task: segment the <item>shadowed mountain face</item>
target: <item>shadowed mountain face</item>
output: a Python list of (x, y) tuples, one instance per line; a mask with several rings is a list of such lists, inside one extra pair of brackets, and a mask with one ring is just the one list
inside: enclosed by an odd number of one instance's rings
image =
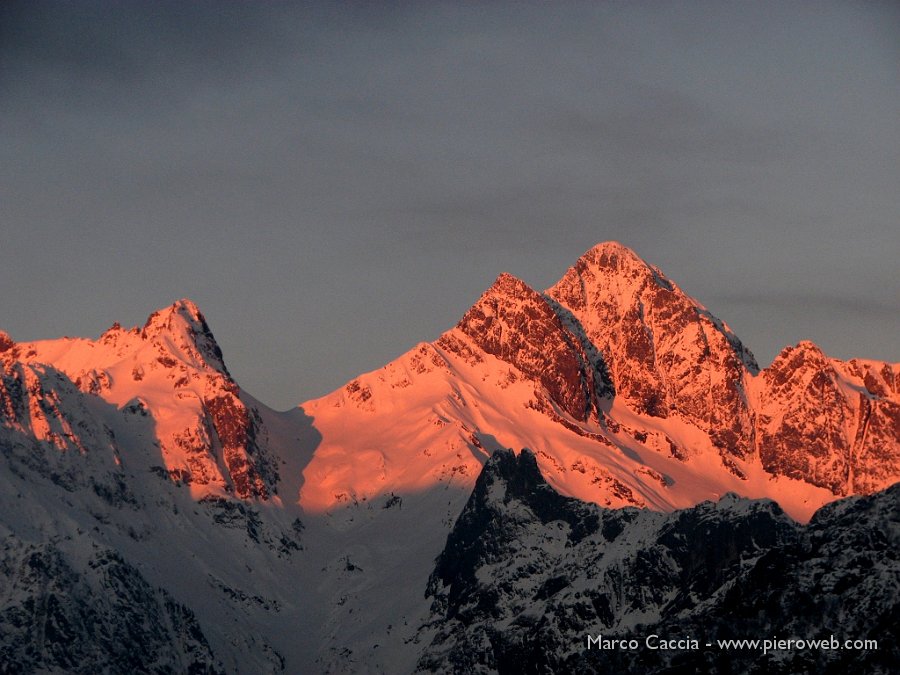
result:
[[(840, 672), (847, 668), (876, 673), (896, 672), (900, 659), (897, 587), (900, 583), (900, 486), (872, 496), (848, 500), (823, 508), (806, 527), (791, 520), (772, 502), (752, 502), (732, 496), (667, 515), (631, 509), (608, 511), (558, 494), (543, 480), (532, 453), (497, 452), (487, 463), (440, 556), (428, 586), (433, 611), (426, 629), (434, 635), (417, 665), (422, 672), (497, 672), (501, 673)], [(761, 651), (720, 648), (715, 640), (737, 638), (827, 638), (877, 640), (878, 649)], [(639, 640), (638, 648), (588, 648), (587, 636)], [(684, 640), (678, 649), (649, 649), (644, 640), (653, 634), (660, 640)]]
[(98, 550), (85, 565), (71, 561), (67, 555), (53, 545), (27, 545), (7, 536), (0, 559), (0, 578), (4, 579), (3, 602), (0, 612), (0, 672), (66, 672), (70, 673), (139, 672), (223, 673), (222, 666), (216, 662), (192, 610), (173, 600), (166, 591), (150, 586), (137, 569), (127, 563), (113, 550)]
[[(876, 493), (900, 477), (900, 365), (870, 361), (830, 359), (810, 342), (788, 348), (763, 371), (729, 328), (657, 270), (617, 243), (607, 243), (590, 250), (545, 294), (504, 273), (448, 332), (324, 397), (280, 414), (239, 389), (201, 311), (187, 299), (154, 313), (142, 328), (112, 327), (95, 340), (67, 338), (21, 343), (0, 332), (0, 530), (4, 597), (0, 672), (69, 667), (64, 644), (84, 643), (85, 669), (132, 662), (85, 625), (108, 613), (162, 626), (146, 632), (145, 662), (173, 670), (387, 672), (435, 669), (440, 661), (504, 670), (544, 661), (517, 661), (529, 645), (521, 632), (548, 626), (547, 642), (535, 642), (563, 670), (575, 669), (574, 652), (557, 649), (574, 631), (648, 624), (674, 630), (674, 618), (718, 636), (709, 616), (724, 617), (742, 603), (767, 617), (782, 600), (803, 608), (804, 616), (829, 616), (839, 599), (868, 583), (848, 572), (829, 577), (815, 561), (874, 572), (872, 593), (894, 582), (894, 557), (878, 568), (879, 546), (896, 536), (895, 514), (864, 511), (887, 528), (884, 539), (857, 524), (852, 513), (887, 501), (883, 495), (823, 511), (806, 529), (794, 523), (843, 495)], [(738, 590), (769, 571), (785, 580), (759, 596)], [(773, 502), (700, 504), (730, 492)], [(531, 448), (520, 459), (503, 452), (481, 471), (493, 451), (505, 448)], [(748, 635), (765, 626), (748, 615), (742, 619)], [(118, 595), (139, 605), (128, 615)], [(783, 623), (783, 631), (816, 627)], [(803, 604), (802, 593), (825, 597)], [(620, 669), (614, 659), (595, 668)], [(175, 657), (158, 647), (177, 644)]]

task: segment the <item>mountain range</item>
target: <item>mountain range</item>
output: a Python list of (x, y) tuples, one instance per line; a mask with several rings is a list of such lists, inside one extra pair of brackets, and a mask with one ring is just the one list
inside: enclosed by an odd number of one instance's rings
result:
[[(858, 575), (860, 603), (873, 586), (889, 600), (853, 618), (853, 626), (896, 644), (896, 635), (871, 623), (897, 621), (897, 538), (896, 490), (889, 489), (900, 477), (900, 363), (830, 359), (812, 341), (785, 348), (764, 370), (728, 327), (656, 268), (612, 241), (587, 252), (543, 294), (502, 273), (451, 330), (329, 394), (284, 412), (273, 410), (242, 389), (230, 374), (207, 321), (192, 301), (182, 300), (152, 314), (141, 328), (111, 327), (98, 338), (18, 342), (0, 332), (0, 449), (6, 465), (0, 475), (0, 577), (0, 672), (131, 670), (158, 672), (329, 672), (512, 671), (523, 663), (523, 631), (539, 629), (548, 670), (574, 668), (584, 632), (688, 620), (699, 630), (722, 634), (726, 608), (757, 601), (733, 590), (765, 576), (761, 561), (788, 554), (790, 578), (769, 592), (812, 617), (791, 629), (820, 629), (828, 608), (801, 605), (800, 597), (822, 580), (816, 564), (837, 566), (830, 608), (863, 563), (838, 548), (812, 545), (823, 537), (866, 541), (864, 553), (878, 574)], [(519, 475), (555, 505), (548, 508), (493, 494), (486, 484), (505, 485)], [(790, 609), (774, 602), (743, 628), (762, 629)], [(684, 589), (688, 572), (710, 576), (689, 598)], [(626, 549), (611, 568), (602, 551), (615, 540)], [(517, 575), (526, 547), (539, 562)], [(694, 558), (713, 543), (730, 554)], [(709, 523), (734, 537), (706, 539)], [(650, 549), (667, 561), (641, 568)], [(461, 607), (493, 605), (498, 611), (462, 613)], [(880, 669), (887, 661), (863, 655), (861, 664)], [(583, 668), (629, 667), (587, 659)], [(637, 610), (630, 594), (654, 596)], [(498, 516), (512, 528), (481, 527)], [(640, 533), (611, 539), (609, 530)]]

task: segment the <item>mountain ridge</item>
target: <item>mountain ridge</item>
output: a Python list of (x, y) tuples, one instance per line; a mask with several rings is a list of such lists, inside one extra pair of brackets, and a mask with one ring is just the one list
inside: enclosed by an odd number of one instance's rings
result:
[[(739, 528), (746, 511), (774, 514), (787, 533), (817, 513), (845, 514), (846, 537), (863, 537), (843, 501), (822, 511), (845, 493), (873, 493), (897, 479), (898, 364), (829, 359), (810, 343), (785, 350), (776, 367), (754, 372), (740, 342), (701, 305), (678, 293), (676, 284), (616, 247), (598, 247), (585, 297), (598, 301), (605, 278), (625, 290), (602, 301), (607, 323), (592, 319), (582, 305), (536, 291), (510, 275), (502, 275), (455, 325), (433, 342), (423, 342), (377, 371), (361, 374), (338, 390), (287, 411), (274, 411), (241, 389), (229, 372), (211, 330), (196, 304), (179, 300), (131, 330), (115, 324), (95, 340), (0, 341), (0, 540), (2, 544), (0, 624), (11, 627), (0, 642), (0, 671), (78, 667), (63, 659), (68, 644), (85, 644), (85, 671), (121, 661), (233, 672), (411, 672), (442, 653), (437, 636), (451, 649), (455, 629), (432, 611), (443, 590), (429, 581), (442, 550), (496, 451), (529, 448), (513, 462), (530, 462), (509, 504), (523, 504), (543, 522), (532, 533), (561, 545), (560, 533), (591, 541), (594, 516), (610, 537), (636, 517), (647, 523), (669, 522), (669, 512), (732, 513)], [(163, 621), (144, 649), (125, 655), (79, 625), (80, 618), (120, 614), (117, 587), (128, 583), (136, 621)], [(850, 584), (857, 559), (836, 545), (824, 552), (843, 567), (835, 583)], [(560, 579), (540, 578), (540, 607), (560, 596)], [(457, 609), (491, 591), (475, 584), (453, 597)], [(630, 403), (644, 385), (659, 394), (652, 409)], [(711, 436), (734, 411), (739, 423), (727, 435)], [(683, 554), (708, 548), (705, 538), (694, 534)], [(157, 648), (168, 641), (180, 646), (174, 662)], [(533, 545), (527, 537), (517, 544), (501, 537), (487, 546)], [(545, 487), (523, 501), (537, 476)], [(47, 573), (60, 576), (61, 584), (40, 585)], [(513, 532), (521, 510), (506, 514)], [(728, 493), (777, 501), (747, 502)], [(795, 575), (792, 582), (802, 596), (805, 581)]]
[[(330, 407), (344, 408), (343, 419), (365, 410), (367, 425), (379, 417), (379, 400), (392, 410), (415, 408), (414, 397), (397, 396), (397, 388), (419, 388), (441, 419), (456, 419), (465, 429), (455, 441), (465, 445), (468, 432), (489, 434), (503, 447), (533, 447), (536, 440), (526, 432), (536, 424), (518, 415), (522, 406), (539, 412), (567, 431), (537, 442), (536, 452), (556, 489), (601, 504), (686, 506), (688, 502), (665, 494), (680, 490), (671, 475), (672, 462), (649, 462), (647, 451), (684, 463), (713, 464), (745, 484), (723, 487), (758, 498), (798, 490), (794, 479), (837, 496), (884, 487), (899, 475), (900, 399), (895, 394), (897, 365), (874, 362), (868, 366), (807, 355), (786, 369), (778, 359), (768, 369), (760, 369), (750, 351), (729, 328), (664, 275), (621, 244), (610, 242), (592, 247), (543, 295), (506, 272), (477, 300), (458, 323), (432, 343), (414, 348), (383, 368), (354, 378), (348, 388), (301, 405), (312, 414)], [(638, 465), (609, 473), (621, 460), (607, 455), (593, 467), (561, 456), (561, 447), (573, 445), (572, 434), (624, 453)], [(823, 409), (814, 409), (806, 381), (789, 374), (817, 369), (831, 372), (833, 396)], [(416, 351), (435, 350), (453, 380), (442, 384), (418, 371)], [(820, 413), (833, 420), (834, 437), (815, 446), (816, 460), (803, 457), (802, 442), (815, 436)], [(520, 431), (486, 419), (475, 408), (490, 408), (514, 387), (520, 388), (519, 401), (504, 403), (494, 416), (515, 419)], [(795, 516), (806, 517), (829, 497), (809, 494), (788, 507)], [(664, 486), (648, 501), (634, 480), (634, 471)], [(376, 486), (353, 480), (342, 492), (370, 494)], [(589, 484), (601, 485), (602, 496), (569, 478), (574, 470), (589, 478)], [(749, 485), (784, 478), (789, 483), (769, 491)], [(421, 443), (453, 444), (453, 440), (434, 433)], [(693, 503), (714, 497), (718, 488), (694, 495)], [(874, 435), (863, 432), (864, 420), (876, 419)], [(397, 453), (379, 460), (383, 464), (400, 461)], [(471, 474), (476, 467), (459, 462), (455, 465)], [(385, 445), (374, 435), (365, 445)], [(806, 411), (798, 417), (787, 413), (797, 407)], [(495, 386), (488, 392), (481, 383), (491, 380)], [(357, 402), (351, 388), (365, 398)], [(454, 462), (448, 452), (443, 463)]]
[[(150, 315), (142, 328), (124, 329), (116, 323), (95, 341), (69, 338), (17, 343), (4, 336), (1, 353), (10, 385), (12, 363), (27, 370), (42, 362), (69, 377), (77, 389), (123, 408), (144, 408), (158, 427), (165, 468), (174, 478), (191, 482), (199, 494), (236, 492), (240, 497), (297, 501), (306, 508), (326, 510), (344, 501), (413, 489), (459, 477), (470, 485), (491, 448), (535, 447), (542, 468), (562, 492), (602, 504), (677, 508), (733, 489), (753, 497), (775, 496), (805, 485), (798, 503), (786, 505), (797, 517), (806, 517), (829, 498), (879, 489), (900, 476), (900, 363), (829, 359), (811, 341), (785, 348), (767, 369), (760, 369), (749, 349), (719, 320), (655, 267), (618, 242), (604, 242), (586, 252), (543, 294), (503, 272), (455, 325), (432, 343), (422, 343), (382, 369), (361, 375), (329, 395), (300, 404), (323, 439), (305, 467), (300, 494), (278, 495), (277, 456), (287, 449), (267, 447), (269, 435), (265, 421), (284, 418), (250, 397), (246, 406), (202, 311), (187, 297)], [(401, 433), (390, 417), (399, 413), (411, 420)], [(358, 431), (360, 442), (350, 440), (343, 427)], [(704, 472), (713, 479), (699, 489), (685, 486), (702, 484)], [(35, 420), (44, 414), (31, 402)]]

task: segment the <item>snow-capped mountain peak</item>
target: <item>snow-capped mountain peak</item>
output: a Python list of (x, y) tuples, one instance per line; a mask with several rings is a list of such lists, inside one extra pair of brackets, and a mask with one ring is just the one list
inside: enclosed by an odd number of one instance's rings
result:
[(598, 412), (598, 393), (602, 393), (606, 384), (596, 364), (592, 362), (580, 339), (569, 330), (546, 298), (512, 275), (504, 273), (500, 275), (494, 283), (466, 313), (457, 325), (458, 329), (484, 351), (514, 366), (524, 374), (540, 383), (545, 389), (553, 402), (578, 421), (584, 421)]
[(210, 329), (204, 316), (195, 303), (189, 299), (185, 298), (175, 302), (171, 305), (150, 315), (140, 332), (142, 338), (151, 341), (166, 341), (185, 358), (189, 359), (197, 367), (207, 364), (213, 368), (228, 375), (221, 351)]
[[(96, 340), (64, 338), (18, 344), (5, 355), (5, 375), (8, 392), (22, 410), (30, 410), (31, 429), (48, 429), (37, 435), (39, 440), (52, 439), (55, 446), (67, 446), (68, 440), (81, 447), (76, 428), (107, 428), (115, 438), (130, 438), (131, 453), (124, 450), (117, 461), (161, 466), (175, 480), (189, 484), (196, 495), (233, 493), (244, 498), (268, 498), (277, 492), (278, 471), (262, 444), (264, 439), (257, 412), (240, 399), (240, 390), (229, 374), (220, 349), (202, 313), (191, 300), (181, 300), (152, 314), (142, 328), (124, 329), (116, 323)], [(67, 392), (56, 396), (61, 402), (48, 411), (43, 403), (51, 394), (47, 387)], [(41, 388), (27, 386), (32, 380), (44, 383)], [(85, 410), (95, 412), (84, 421)], [(148, 440), (155, 446), (147, 450)], [(133, 438), (136, 433), (146, 440)]]
[(596, 246), (583, 255), (546, 294), (569, 311), (604, 358), (618, 399), (640, 414), (660, 418), (679, 417), (704, 430), (721, 453), (746, 457), (751, 451), (752, 425), (744, 382), (758, 371), (755, 359), (724, 323), (687, 295), (658, 269), (640, 259), (633, 251), (614, 241)]
[[(530, 447), (551, 484), (564, 493), (605, 505), (633, 505), (667, 509), (686, 506), (733, 491), (747, 496), (776, 498), (791, 515), (801, 519), (837, 495), (879, 489), (900, 475), (900, 429), (894, 424), (896, 404), (888, 399), (861, 404), (859, 390), (870, 384), (890, 392), (896, 379), (879, 365), (857, 366), (855, 375), (828, 376), (846, 368), (810, 344), (797, 347), (808, 356), (797, 363), (780, 360), (761, 373), (752, 354), (724, 323), (653, 266), (619, 243), (606, 241), (588, 251), (543, 295), (510, 274), (502, 273), (454, 326), (431, 345), (422, 345), (378, 371), (362, 375), (334, 394), (301, 405), (323, 437), (308, 467), (300, 501), (321, 510), (335, 504), (330, 494), (371, 498), (444, 480), (441, 476), (473, 476), (472, 460), (483, 462), (485, 449)], [(821, 413), (805, 391), (806, 369), (835, 382), (828, 425), (817, 421)], [(360, 472), (355, 444), (377, 453), (378, 481)], [(829, 437), (807, 446), (818, 429), (833, 428)], [(811, 447), (822, 460), (812, 459), (802, 448)], [(409, 481), (407, 468), (415, 465), (416, 482)], [(398, 416), (416, 428), (401, 429)]]

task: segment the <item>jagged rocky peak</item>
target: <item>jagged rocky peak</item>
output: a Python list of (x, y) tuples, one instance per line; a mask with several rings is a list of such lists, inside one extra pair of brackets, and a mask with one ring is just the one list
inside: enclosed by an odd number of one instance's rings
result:
[(157, 311), (150, 315), (141, 331), (141, 336), (145, 339), (152, 340), (165, 336), (175, 340), (177, 346), (184, 350), (188, 355), (206, 363), (230, 377), (220, 348), (204, 316), (195, 303), (189, 299), (184, 298), (163, 309)]
[(893, 367), (885, 363), (852, 361), (845, 363), (829, 358), (815, 343), (804, 341), (794, 346), (786, 347), (763, 372), (764, 387), (759, 417), (759, 452), (764, 468), (771, 473), (800, 478), (829, 489), (836, 495), (871, 492), (885, 487), (895, 480), (900, 456), (897, 440), (900, 436), (900, 402), (896, 401), (892, 392), (895, 380)]
[[(648, 338), (651, 343), (657, 343), (668, 334), (687, 328), (691, 323), (704, 322), (707, 330), (721, 334), (729, 350), (734, 352), (748, 369), (758, 372), (758, 366), (752, 354), (722, 321), (712, 315), (700, 303), (688, 296), (658, 268), (648, 263), (627, 247), (617, 242), (606, 242), (597, 245), (584, 254), (547, 293), (574, 313), (583, 324), (591, 337), (606, 338), (611, 334), (621, 330), (635, 319), (649, 330)], [(669, 323), (668, 330), (663, 330), (665, 321)]]
[[(179, 433), (174, 440), (177, 455), (187, 455), (188, 472), (195, 483), (216, 483), (219, 479), (219, 468), (208, 461), (216, 454), (216, 445), (220, 446), (221, 458), (233, 486), (234, 494), (242, 499), (257, 498), (264, 500), (276, 493), (279, 476), (275, 460), (259, 441), (261, 422), (257, 411), (241, 400), (239, 387), (231, 377), (224, 363), (221, 351), (201, 311), (190, 299), (183, 299), (151, 315), (141, 331), (142, 339), (161, 342), (167, 351), (172, 346), (195, 368), (203, 369), (210, 367), (219, 372), (206, 385), (200, 397), (202, 408), (199, 422)], [(161, 362), (169, 364), (164, 355)]]
[(152, 313), (148, 318), (142, 330), (142, 334), (146, 337), (150, 337), (164, 333), (170, 333), (188, 330), (199, 332), (209, 331), (208, 325), (202, 313), (194, 302), (186, 297)]
[(123, 328), (117, 320), (105, 331), (100, 336), (99, 341), (104, 344), (117, 344), (122, 337), (127, 336), (141, 336), (141, 329), (137, 327), (133, 327), (129, 329)]
[(570, 535), (577, 539), (597, 530), (599, 524), (594, 507), (574, 498), (561, 495), (549, 485), (540, 470), (535, 454), (529, 448), (523, 448), (518, 454), (510, 449), (495, 451), (485, 464), (464, 512), (480, 522), (484, 520), (483, 509), (502, 510), (513, 499), (521, 501), (529, 507), (542, 523), (558, 520), (566, 522), (573, 528)]
[(657, 268), (647, 263), (626, 247), (616, 242), (607, 242), (596, 246), (584, 254), (546, 294), (569, 311), (587, 338), (596, 346), (608, 367), (617, 396), (639, 413), (657, 417), (681, 416), (708, 433), (717, 447), (725, 454), (747, 455), (751, 450), (752, 422), (743, 385), (744, 376), (759, 371), (754, 357), (724, 323), (687, 295)]
[(586, 310), (596, 301), (595, 297), (599, 292), (608, 297), (606, 301), (621, 304), (633, 302), (646, 281), (651, 281), (668, 290), (673, 290), (674, 286), (658, 269), (648, 264), (627, 247), (617, 242), (611, 241), (598, 244), (583, 254), (555, 286), (547, 291), (550, 295), (576, 313)]
[(787, 346), (777, 355), (770, 366), (762, 372), (766, 385), (766, 396), (768, 400), (784, 397), (796, 397), (807, 387), (819, 397), (824, 388), (830, 389), (833, 396), (840, 397), (837, 381), (838, 374), (832, 362), (817, 345), (809, 341), (801, 341), (795, 346)]
[(831, 365), (827, 356), (817, 344), (808, 340), (802, 340), (795, 345), (783, 348), (765, 371), (769, 378), (773, 380), (776, 373), (790, 376), (811, 368), (816, 369), (830, 369)]
[[(498, 501), (505, 502), (512, 496), (521, 496), (550, 488), (539, 469), (534, 453), (525, 447), (518, 454), (510, 449), (496, 450), (485, 464), (477, 480), (468, 508), (479, 508), (486, 503)], [(492, 486), (501, 482), (504, 486), (501, 491), (492, 490)]]
[[(429, 580), (428, 595), (439, 596), (435, 608), (441, 605), (449, 616), (460, 616), (468, 613), (462, 598), (479, 587), (478, 568), (496, 561), (498, 552), (517, 540), (524, 539), (532, 519), (542, 525), (557, 521), (568, 525), (567, 538), (576, 543), (600, 528), (599, 511), (594, 506), (560, 494), (550, 487), (539, 470), (535, 456), (530, 450), (524, 449), (517, 455), (510, 449), (495, 452), (484, 465), (468, 501), (448, 537), (444, 550), (436, 561), (436, 567)], [(523, 505), (521, 510), (509, 505), (513, 502)]]
[(552, 401), (575, 419), (585, 421), (597, 407), (598, 392), (604, 392), (606, 387), (602, 374), (589, 357), (579, 339), (568, 330), (547, 300), (524, 282), (504, 272), (470, 309), (457, 324), (457, 328), (484, 351), (509, 363), (543, 386)]
[(772, 363), (783, 362), (789, 359), (795, 360), (795, 362), (804, 361), (816, 361), (824, 364), (828, 358), (819, 346), (810, 340), (803, 340), (792, 346), (785, 346)]

